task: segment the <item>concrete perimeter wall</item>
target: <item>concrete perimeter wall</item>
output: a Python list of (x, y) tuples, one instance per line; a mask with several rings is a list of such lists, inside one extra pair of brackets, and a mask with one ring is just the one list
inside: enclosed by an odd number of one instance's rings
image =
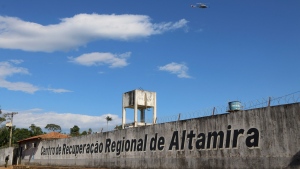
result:
[[(102, 167), (124, 169), (187, 169), (212, 168), (300, 168), (300, 103), (283, 105), (230, 113), (200, 118), (160, 124), (155, 125), (121, 130), (65, 139), (40, 142), (36, 148), (34, 159), (30, 158), (30, 163), (41, 165), (74, 166)], [(22, 163), (27, 163), (26, 157), (23, 157)]]
[(0, 166), (4, 166), (5, 164), (5, 158), (8, 154), (9, 156), (8, 166), (9, 165), (13, 164), (12, 163), (14, 152), (14, 148), (12, 147), (7, 147), (9, 148), (0, 149)]

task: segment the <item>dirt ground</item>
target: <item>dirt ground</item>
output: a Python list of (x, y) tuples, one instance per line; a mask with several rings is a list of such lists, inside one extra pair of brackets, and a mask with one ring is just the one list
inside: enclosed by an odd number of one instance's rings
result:
[(89, 168), (73, 167), (60, 167), (44, 166), (26, 166), (28, 167), (24, 166), (9, 166), (6, 168), (4, 166), (0, 166), (0, 169), (107, 169), (109, 168)]
[(0, 166), (0, 169), (8, 169), (12, 169), (12, 166), (9, 166), (6, 168), (4, 166)]

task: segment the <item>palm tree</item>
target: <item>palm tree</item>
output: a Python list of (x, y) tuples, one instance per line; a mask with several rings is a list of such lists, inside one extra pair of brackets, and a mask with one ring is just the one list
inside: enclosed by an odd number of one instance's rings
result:
[(108, 116), (105, 117), (107, 118), (105, 118), (107, 122), (107, 131), (108, 129), (108, 122), (113, 120), (112, 117)]

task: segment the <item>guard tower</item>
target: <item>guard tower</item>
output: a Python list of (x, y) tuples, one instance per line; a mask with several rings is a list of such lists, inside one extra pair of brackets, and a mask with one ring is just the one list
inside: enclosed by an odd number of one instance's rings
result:
[[(136, 90), (130, 91), (123, 94), (122, 105), (122, 128), (129, 127), (136, 127), (146, 125), (145, 120), (145, 110), (151, 108), (152, 108), (153, 112), (153, 124), (157, 123), (156, 122), (156, 92), (153, 92), (137, 89)], [(134, 109), (134, 122), (130, 124), (126, 124), (126, 108), (129, 108)], [(138, 109), (140, 113), (140, 121), (138, 121)]]

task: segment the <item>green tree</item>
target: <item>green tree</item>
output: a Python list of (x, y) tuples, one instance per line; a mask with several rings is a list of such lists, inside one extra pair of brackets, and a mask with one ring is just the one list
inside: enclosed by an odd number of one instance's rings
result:
[(44, 134), (41, 128), (35, 125), (36, 124), (31, 124), (31, 126), (29, 126), (30, 130), (31, 136), (35, 136), (39, 135)]
[(122, 129), (122, 125), (115, 125), (117, 126), (113, 129), (117, 130), (121, 130)]
[(53, 124), (47, 124), (45, 128), (46, 129), (49, 131), (54, 131), (61, 132), (61, 127), (59, 125)]
[(87, 131), (84, 131), (80, 134), (83, 135), (87, 135), (88, 134)]
[(90, 127), (88, 130), (88, 134), (92, 134), (92, 129)]
[(0, 124), (5, 121), (6, 121), (6, 119), (2, 117), (0, 117)]
[(73, 136), (79, 136), (80, 134), (80, 128), (76, 125), (74, 125), (74, 127), (70, 129), (70, 135)]
[[(25, 128), (16, 128), (14, 125), (12, 128), (12, 134), (13, 132), (12, 139), (12, 145), (17, 145), (18, 143), (16, 142), (27, 138), (32, 137), (32, 132), (29, 130)], [(9, 129), (3, 125), (4, 126), (0, 127), (0, 147), (7, 147), (9, 143), (10, 133), (10, 129)]]
[(32, 136), (32, 132), (29, 130), (25, 128), (16, 128), (13, 132), (13, 143), (18, 143), (16, 142), (27, 138), (28, 138)]
[(80, 134), (83, 135), (87, 135), (92, 133), (92, 129), (90, 128), (89, 127), (88, 131), (84, 131)]
[[(0, 124), (5, 121), (7, 120), (5, 118), (0, 116), (0, 123)], [(2, 114), (2, 111), (0, 107), (0, 115)]]
[(0, 127), (0, 147), (7, 147), (9, 143), (9, 131), (5, 126), (1, 126), (3, 127)]
[(105, 118), (107, 122), (107, 131), (108, 129), (108, 122), (113, 120), (112, 117), (108, 116), (105, 117), (107, 118)]

